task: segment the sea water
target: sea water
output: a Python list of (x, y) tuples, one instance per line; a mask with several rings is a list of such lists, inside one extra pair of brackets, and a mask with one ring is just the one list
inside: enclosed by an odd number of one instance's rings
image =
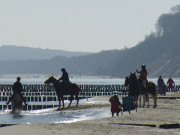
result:
[[(118, 84), (123, 85), (125, 81), (125, 79), (123, 78), (114, 78), (108, 79), (104, 78), (106, 79), (98, 78), (70, 78), (70, 81), (74, 83), (81, 84), (108, 84), (106, 85), (114, 84)], [(21, 82), (24, 84), (44, 84), (44, 81), (49, 78), (21, 78)], [(0, 84), (13, 84), (16, 80), (16, 78), (0, 78)], [(180, 85), (180, 78), (173, 78), (174, 81), (176, 85)], [(157, 86), (157, 82), (158, 78), (148, 78), (148, 80), (154, 82)], [(164, 78), (165, 85), (167, 82), (168, 78)]]
[(71, 111), (73, 110), (68, 110), (62, 111), (64, 110), (58, 111), (53, 111), (50, 109), (45, 109), (43, 110), (27, 111), (23, 111), (19, 114), (12, 114), (10, 110), (1, 111), (0, 114), (0, 124), (24, 124), (43, 123), (67, 123), (80, 121), (85, 120), (101, 118), (108, 117), (110, 116), (109, 110), (107, 109), (87, 109), (77, 110)]
[[(83, 120), (98, 118), (109, 117), (110, 115), (110, 110), (108, 109), (92, 109), (72, 110), (68, 110), (52, 111), (52, 109), (43, 109), (41, 110), (23, 111), (19, 114), (21, 115), (12, 114), (10, 110), (1, 110), (0, 113), (0, 124), (21, 124), (40, 123), (63, 123), (74, 122), (78, 121)], [(71, 78), (70, 81), (79, 84), (119, 84), (120, 79), (85, 79)], [(44, 84), (44, 81), (48, 78), (21, 78), (22, 85), (23, 84)], [(82, 105), (85, 104), (107, 104), (108, 102), (107, 100), (106, 102), (98, 101), (94, 102), (93, 100), (89, 99), (89, 101), (82, 99), (78, 103)], [(16, 78), (0, 78), (0, 84), (13, 84), (16, 80)], [(69, 101), (65, 101), (65, 105), (67, 106)], [(72, 105), (77, 103), (75, 102), (77, 101), (73, 101)]]
[[(93, 108), (88, 109), (84, 109), (76, 110), (68, 109), (57, 111), (55, 111), (55, 110), (51, 108), (49, 109), (34, 110), (28, 111), (23, 111), (19, 114), (13, 114), (12, 115), (11, 110), (1, 110), (0, 113), (0, 124), (24, 124), (43, 123), (67, 123), (80, 121), (85, 120), (95, 119), (108, 117), (112, 116), (110, 114), (110, 109), (91, 109)], [(82, 105), (90, 105), (90, 106), (94, 104), (108, 104), (108, 101), (94, 101), (93, 98), (91, 98), (87, 100), (85, 99), (80, 99), (79, 104)], [(69, 101), (65, 101), (65, 104), (66, 108), (69, 103)], [(73, 101), (71, 105), (75, 105), (77, 101)]]
[[(66, 110), (54, 111), (51, 109), (43, 109), (41, 110), (23, 111), (18, 115), (12, 114), (10, 110), (1, 110), (0, 113), (0, 124), (21, 124), (42, 123), (63, 123), (74, 122), (84, 120), (102, 118), (107, 117), (111, 117), (110, 110), (111, 109), (92, 109), (72, 110)], [(123, 85), (124, 83), (124, 79), (95, 79), (91, 78), (87, 79), (81, 78), (71, 78), (70, 81), (79, 84), (119, 84)], [(43, 84), (44, 82), (47, 78), (22, 78), (21, 80), (22, 84)], [(107, 101), (94, 101), (90, 99), (87, 101), (83, 99), (81, 99), (79, 103), (79, 104), (83, 105), (84, 104), (105, 104), (110, 103)], [(16, 80), (16, 78), (0, 78), (0, 84), (13, 84)], [(174, 79), (176, 85), (180, 85), (180, 79)], [(157, 78), (148, 79), (156, 84), (157, 84)], [(65, 103), (66, 107), (68, 103), (68, 101), (67, 100)], [(167, 83), (167, 78), (163, 80)], [(75, 100), (74, 102), (71, 104), (75, 104)]]

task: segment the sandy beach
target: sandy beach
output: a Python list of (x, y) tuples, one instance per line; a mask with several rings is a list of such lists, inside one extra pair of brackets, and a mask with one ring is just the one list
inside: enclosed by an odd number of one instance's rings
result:
[[(175, 93), (169, 93), (165, 96), (158, 96), (158, 104), (157, 108), (153, 108), (152, 100), (150, 97), (150, 106), (148, 109), (147, 107), (143, 108), (138, 108), (137, 112), (133, 110), (130, 114), (128, 112), (124, 112), (122, 116), (121, 113), (119, 116), (111, 117), (111, 113), (109, 113), (109, 117), (107, 118), (88, 120), (70, 123), (64, 123), (42, 124), (36, 124), (24, 125), (26, 124), (10, 126), (0, 128), (0, 133), (3, 135), (12, 135), (10, 134), (17, 135), (73, 135), (77, 135), (81, 134), (86, 135), (139, 135), (180, 135), (180, 128), (168, 128), (170, 129), (159, 128), (165, 124), (169, 125), (174, 124), (175, 127), (180, 124), (180, 99), (172, 99), (172, 97), (180, 97), (180, 92)], [(74, 106), (68, 109), (83, 109), (102, 108), (106, 108), (110, 109), (110, 104), (82, 105), (80, 104), (78, 108)], [(109, 97), (97, 97), (93, 99), (96, 101), (108, 101)]]

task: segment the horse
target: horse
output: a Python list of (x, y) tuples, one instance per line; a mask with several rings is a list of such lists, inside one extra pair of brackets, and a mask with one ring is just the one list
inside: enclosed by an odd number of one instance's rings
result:
[[(148, 108), (149, 106), (149, 93), (153, 99), (154, 103), (153, 109), (154, 108), (158, 107), (157, 106), (157, 94), (158, 94), (156, 85), (152, 82), (150, 80), (147, 84), (147, 91), (148, 97), (147, 95), (148, 99)], [(145, 105), (145, 99), (144, 97), (144, 101), (143, 105)]]
[(22, 109), (22, 102), (23, 100), (19, 93), (14, 93), (14, 95), (12, 99), (11, 100), (12, 109), (12, 113), (20, 113)]
[(132, 75), (132, 73), (129, 74), (131, 75), (125, 78), (125, 82), (124, 85), (129, 87), (128, 95), (132, 97), (132, 100), (136, 107), (137, 107), (138, 103), (138, 98), (140, 94), (140, 91), (137, 78)]
[(148, 106), (149, 108), (149, 94), (151, 95), (154, 101), (154, 106), (152, 107), (156, 108), (157, 106), (157, 90), (156, 85), (152, 82), (147, 82), (147, 85), (146, 83), (147, 88), (146, 88), (142, 85), (140, 80), (138, 79), (137, 78), (135, 74), (136, 73), (130, 73), (130, 76), (128, 77), (126, 77), (125, 84), (127, 86), (129, 86), (129, 96), (130, 94), (137, 103), (137, 101), (139, 97), (140, 106), (141, 108), (141, 94), (143, 97), (143, 108), (145, 105), (145, 100), (147, 100), (148, 102)]
[(59, 106), (59, 110), (61, 106), (61, 100), (63, 104), (63, 109), (64, 107), (64, 95), (70, 95), (70, 102), (68, 106), (68, 108), (69, 108), (72, 102), (74, 94), (75, 96), (75, 97), (77, 101), (76, 107), (77, 106), (78, 106), (79, 101), (79, 97), (78, 96), (80, 92), (82, 92), (79, 86), (75, 83), (69, 83), (68, 82), (67, 87), (65, 90), (64, 88), (61, 82), (60, 82), (55, 78), (52, 76), (50, 77), (43, 83), (48, 84), (52, 83), (55, 89), (56, 93), (57, 97), (58, 95)]

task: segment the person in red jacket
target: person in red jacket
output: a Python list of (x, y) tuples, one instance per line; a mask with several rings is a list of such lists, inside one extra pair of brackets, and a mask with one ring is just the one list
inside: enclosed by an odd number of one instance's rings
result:
[(121, 112), (121, 104), (117, 95), (115, 95), (113, 96), (109, 99), (110, 104), (111, 102), (111, 107), (112, 116), (113, 118), (115, 112), (117, 115), (118, 117), (119, 115), (120, 110)]
[(173, 87), (174, 89), (175, 84), (172, 78), (170, 77), (167, 82), (168, 90), (171, 91), (172, 91)]

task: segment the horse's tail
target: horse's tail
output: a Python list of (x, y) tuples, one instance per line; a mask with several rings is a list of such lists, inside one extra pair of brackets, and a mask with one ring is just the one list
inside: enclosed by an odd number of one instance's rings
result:
[(82, 90), (80, 87), (81, 86), (76, 84), (79, 90), (79, 94), (80, 92), (82, 94), (85, 99), (86, 97), (86, 100), (89, 101), (87, 97), (85, 96), (85, 92), (84, 94)]
[(154, 96), (157, 96), (157, 88), (155, 84), (153, 82), (149, 81), (148, 84), (150, 93)]
[(82, 93), (82, 88), (81, 90), (80, 85), (76, 84), (75, 84), (77, 87), (77, 91), (80, 93)]

